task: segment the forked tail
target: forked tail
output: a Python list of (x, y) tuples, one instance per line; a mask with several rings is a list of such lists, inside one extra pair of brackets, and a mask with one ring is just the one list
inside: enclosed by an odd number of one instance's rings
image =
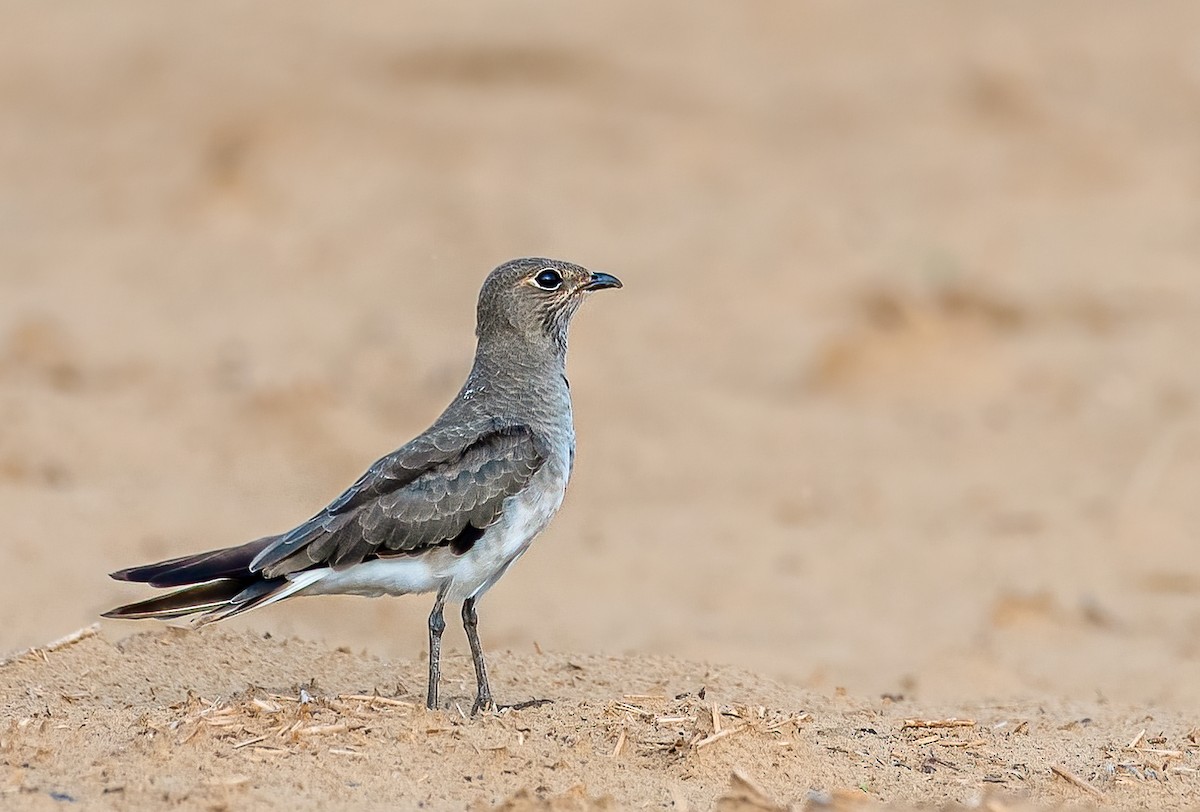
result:
[(314, 573), (297, 573), (289, 577), (266, 578), (250, 569), (251, 560), (278, 537), (267, 537), (241, 545), (112, 572), (113, 579), (142, 583), (161, 588), (184, 587), (165, 595), (121, 606), (104, 613), (102, 617), (128, 619), (173, 619), (193, 615), (197, 624), (217, 621), (286, 598), (312, 583), (318, 576)]

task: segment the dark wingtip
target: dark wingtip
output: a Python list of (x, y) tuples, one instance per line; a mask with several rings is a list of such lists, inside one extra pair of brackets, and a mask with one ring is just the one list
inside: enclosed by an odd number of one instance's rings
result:
[[(127, 582), (144, 583), (159, 586), (155, 581), (160, 577), (176, 568), (175, 562), (164, 562), (158, 564), (144, 565), (122, 569), (109, 573), (109, 577), (115, 580)], [(169, 586), (178, 584), (165, 584)]]
[(242, 578), (250, 575), (249, 566), (254, 557), (273, 541), (274, 536), (255, 540), (236, 547), (224, 548), (118, 570), (109, 574), (114, 580), (142, 583), (161, 588), (177, 587), (205, 582), (220, 578)]
[(122, 605), (101, 613), (99, 616), (108, 619), (137, 619), (145, 616), (136, 610), (141, 605), (140, 603)]
[(255, 591), (255, 596), (262, 597), (256, 593), (265, 590), (268, 594), (282, 582), (277, 582), (267, 585), (253, 585), (241, 580), (223, 579), (212, 582), (194, 585), (160, 596), (114, 608), (102, 613), (101, 617), (113, 619), (143, 619), (154, 618), (168, 620), (205, 612), (224, 607), (249, 588)]

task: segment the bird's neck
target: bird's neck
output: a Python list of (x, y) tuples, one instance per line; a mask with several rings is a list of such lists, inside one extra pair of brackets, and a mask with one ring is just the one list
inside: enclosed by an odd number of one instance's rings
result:
[(526, 398), (532, 393), (540, 401), (553, 402), (566, 397), (569, 406), (569, 396), (565, 380), (566, 336), (559, 341), (547, 336), (532, 343), (523, 336), (508, 335), (499, 337), (483, 335), (479, 340), (472, 369), (463, 391), (464, 397), (476, 397), (483, 394)]
[(477, 330), (476, 367), (481, 362), (498, 362), (501, 366), (522, 365), (531, 369), (548, 370), (562, 370), (565, 366), (567, 347), (567, 335), (566, 324), (552, 325), (550, 330), (540, 329), (522, 330), (514, 325), (492, 323), (486, 330)]

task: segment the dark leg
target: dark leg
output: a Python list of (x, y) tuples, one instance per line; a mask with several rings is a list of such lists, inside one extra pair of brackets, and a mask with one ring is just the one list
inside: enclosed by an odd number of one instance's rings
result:
[(464, 601), (462, 609), (462, 616), (464, 628), (469, 644), (475, 669), (477, 681), (477, 696), (472, 709), (472, 716), (483, 710), (490, 710), (494, 708), (494, 703), (488, 682), (485, 660), (477, 629), (478, 620), (475, 605), (475, 599), (469, 598)]
[(443, 611), (445, 598), (444, 589), (438, 592), (433, 608), (428, 620), (429, 636), (429, 658), (427, 700), (427, 707), (432, 710), (438, 707), (438, 692), (440, 677), (440, 659), (441, 639), (445, 626)]

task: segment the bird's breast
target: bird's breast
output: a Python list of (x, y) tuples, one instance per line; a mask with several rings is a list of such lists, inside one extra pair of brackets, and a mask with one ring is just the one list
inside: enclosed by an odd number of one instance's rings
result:
[(569, 476), (571, 450), (569, 444), (560, 444), (560, 448), (537, 472), (526, 487), (506, 500), (499, 518), (469, 550), (450, 565), (446, 574), (451, 582), (448, 597), (452, 600), (461, 600), (467, 597), (478, 597), (498, 580), (512, 563), (526, 551), (532, 542), (547, 526), (562, 504)]

